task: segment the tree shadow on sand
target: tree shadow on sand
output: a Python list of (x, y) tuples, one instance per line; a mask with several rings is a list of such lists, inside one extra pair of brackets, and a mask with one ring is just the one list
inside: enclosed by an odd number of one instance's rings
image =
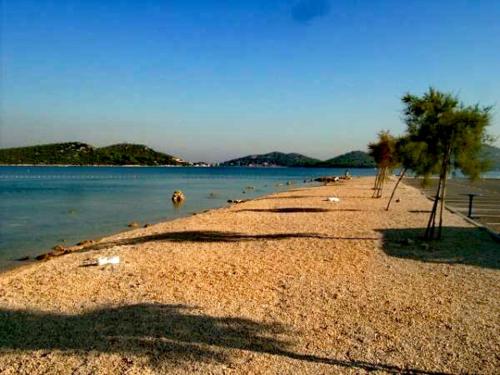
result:
[(253, 201), (269, 200), (273, 200), (292, 199), (313, 198), (322, 198), (321, 196), (311, 195), (291, 195), (289, 196), (266, 196), (253, 199)]
[(192, 307), (181, 305), (139, 304), (120, 307), (100, 309), (76, 315), (72, 315), (16, 310), (0, 310), (0, 354), (13, 351), (54, 350), (83, 355), (88, 352), (115, 353), (123, 355), (133, 355), (146, 358), (151, 367), (159, 369), (179, 365), (185, 362), (231, 363), (231, 350), (241, 350), (285, 357), (296, 360), (369, 370), (380, 370), (396, 373), (433, 374), (437, 373), (422, 370), (401, 368), (397, 366), (361, 361), (341, 360), (297, 353), (290, 350), (291, 342), (279, 338), (289, 333), (285, 327), (279, 324), (257, 322), (252, 320), (233, 317), (213, 317), (197, 313)]
[(82, 252), (92, 250), (98, 250), (116, 246), (133, 245), (150, 242), (188, 242), (223, 243), (253, 241), (266, 240), (284, 240), (298, 238), (304, 238), (324, 240), (378, 240), (378, 237), (338, 237), (330, 236), (318, 233), (293, 233), (295, 232), (285, 233), (253, 234), (248, 234), (235, 232), (215, 231), (180, 231), (178, 232), (165, 232), (142, 236), (121, 239), (96, 243), (85, 246), (76, 252)]
[(383, 229), (378, 231), (382, 233), (383, 239), (383, 249), (388, 255), (403, 258), (435, 263), (462, 264), (496, 269), (500, 269), (500, 248), (499, 243), (492, 238), (485, 230), (475, 227), (443, 227), (443, 234), (442, 239), (428, 242), (421, 240), (426, 228)]
[(281, 208), (259, 209), (245, 209), (237, 211), (239, 212), (255, 212), (262, 213), (260, 212), (277, 213), (323, 213), (331, 211), (328, 209), (323, 208), (307, 207), (287, 207), (285, 208)]

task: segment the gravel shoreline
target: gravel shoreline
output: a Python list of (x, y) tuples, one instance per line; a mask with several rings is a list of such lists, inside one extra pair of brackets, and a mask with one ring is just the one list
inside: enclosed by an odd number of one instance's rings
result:
[[(499, 246), (487, 234), (456, 215), (446, 211), (444, 241), (427, 244), (419, 241), (431, 204), (417, 189), (405, 185), (399, 190), (400, 203), (394, 203), (389, 212), (384, 211), (390, 183), (383, 199), (371, 199), (373, 177), (363, 177), (333, 185), (300, 189), (259, 198), (244, 203), (113, 235), (67, 255), (0, 273), (0, 374), (71, 373), (77, 374), (112, 373), (361, 373), (374, 371), (384, 373), (495, 373), (500, 366), (500, 281)], [(121, 263), (115, 266), (82, 267), (87, 258), (120, 255)], [(339, 196), (340, 203), (326, 201), (329, 196)]]

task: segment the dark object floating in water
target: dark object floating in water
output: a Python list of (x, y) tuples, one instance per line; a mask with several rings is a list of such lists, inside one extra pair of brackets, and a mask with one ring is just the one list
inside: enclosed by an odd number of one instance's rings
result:
[(174, 204), (176, 203), (180, 203), (184, 201), (185, 199), (185, 195), (181, 192), (183, 191), (175, 191), (172, 196), (171, 199)]
[(30, 257), (28, 256), (24, 256), (15, 260), (18, 261), (26, 261), (30, 259)]

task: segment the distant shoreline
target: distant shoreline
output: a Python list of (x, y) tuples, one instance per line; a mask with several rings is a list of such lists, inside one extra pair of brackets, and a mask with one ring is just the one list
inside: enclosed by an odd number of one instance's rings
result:
[(103, 164), (93, 165), (95, 164), (83, 164), (85, 165), (79, 164), (0, 164), (0, 167), (59, 167), (151, 167), (160, 168), (169, 167), (167, 168), (174, 167), (188, 167), (199, 168), (201, 167), (186, 165), (133, 165), (135, 164), (127, 165)]
[(285, 168), (300, 168), (309, 169), (313, 168), (330, 169), (341, 169), (345, 168), (356, 169), (375, 169), (375, 167), (359, 166), (282, 166), (278, 165), (274, 166), (228, 166), (224, 165), (210, 166), (181, 165), (133, 165), (135, 164), (127, 165), (101, 164), (96, 165), (94, 164), (22, 164), (0, 164), (0, 167), (128, 167), (126, 168), (133, 167), (142, 168), (146, 167), (151, 168), (180, 168), (184, 167), (189, 168), (260, 168), (264, 169)]

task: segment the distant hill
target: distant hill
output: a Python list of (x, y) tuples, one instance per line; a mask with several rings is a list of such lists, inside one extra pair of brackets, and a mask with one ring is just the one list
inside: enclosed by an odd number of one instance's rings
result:
[(500, 148), (492, 146), (486, 145), (485, 146), (484, 144), (482, 153), (484, 158), (491, 161), (491, 170), (493, 170), (500, 171)]
[(66, 143), (60, 143), (16, 148), (0, 149), (0, 164), (36, 164), (49, 165), (53, 164), (70, 165), (182, 165), (186, 164), (183, 160), (164, 153), (157, 152), (146, 146), (135, 144), (118, 144), (100, 148), (96, 148), (88, 144), (77, 142), (68, 142)]
[(271, 152), (271, 153), (256, 155), (251, 155), (227, 161), (221, 164), (223, 166), (284, 166), (288, 167), (299, 166), (311, 166), (321, 162), (317, 159), (311, 158), (297, 153), (293, 153)]
[(369, 155), (365, 152), (361, 151), (353, 151), (346, 153), (325, 161), (322, 164), (329, 167), (349, 167), (370, 168), (376, 166), (374, 159)]
[(347, 153), (325, 161), (323, 161), (295, 153), (289, 153), (273, 152), (265, 154), (255, 155), (251, 155), (240, 158), (227, 161), (221, 164), (224, 166), (271, 166), (294, 167), (374, 167), (375, 164), (372, 158), (366, 153), (362, 151), (353, 151), (348, 153)]

